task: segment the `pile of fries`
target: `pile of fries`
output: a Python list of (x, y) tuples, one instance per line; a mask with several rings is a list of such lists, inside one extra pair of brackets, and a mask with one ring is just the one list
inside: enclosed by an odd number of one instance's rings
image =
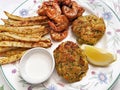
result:
[(1, 58), (0, 59), (0, 65), (6, 64), (9, 63), (14, 62), (20, 59), (26, 50), (27, 50), (34, 47), (40, 47), (47, 48), (51, 46), (52, 44), (50, 39), (48, 38), (42, 37), (49, 33), (48, 20), (49, 19), (45, 16), (41, 16), (25, 17), (25, 18), (11, 14), (5, 11), (4, 14), (9, 18), (7, 19), (1, 19), (4, 23), (4, 25), (0, 25), (0, 57), (3, 57)]

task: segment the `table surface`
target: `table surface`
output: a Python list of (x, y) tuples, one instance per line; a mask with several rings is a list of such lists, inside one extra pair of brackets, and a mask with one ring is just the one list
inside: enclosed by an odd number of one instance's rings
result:
[[(104, 0), (104, 2), (106, 2), (109, 6), (112, 7), (113, 9), (117, 14), (120, 15), (120, 5), (119, 2), (120, 2), (120, 0), (109, 0), (109, 3), (108, 0)], [(3, 76), (0, 74), (0, 90), (11, 90), (9, 87), (6, 81), (4, 80)], [(114, 86), (113, 86), (112, 90), (120, 90), (120, 77)], [(1, 74), (2, 72), (0, 71)], [(10, 1), (10, 0), (9, 0)], [(120, 16), (119, 16), (120, 17)]]

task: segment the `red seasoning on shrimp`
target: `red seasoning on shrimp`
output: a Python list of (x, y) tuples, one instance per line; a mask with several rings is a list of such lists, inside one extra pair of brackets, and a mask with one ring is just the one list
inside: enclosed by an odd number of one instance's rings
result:
[(42, 8), (39, 8), (37, 12), (39, 16), (40, 15), (47, 16), (49, 19), (48, 23), (51, 29), (51, 34), (50, 32), (51, 38), (55, 41), (61, 41), (67, 37), (68, 30), (67, 30), (71, 22), (71, 21), (75, 20), (78, 16), (81, 16), (84, 11), (84, 9), (79, 6), (75, 1), (67, 0), (52, 0), (48, 1), (45, 1), (41, 7)]

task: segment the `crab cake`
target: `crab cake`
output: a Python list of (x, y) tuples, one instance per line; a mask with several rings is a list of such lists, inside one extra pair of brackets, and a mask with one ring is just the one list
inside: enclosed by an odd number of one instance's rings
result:
[(106, 27), (104, 22), (103, 18), (100, 18), (94, 15), (87, 15), (85, 16), (81, 16), (76, 19), (73, 23), (72, 25), (72, 29), (73, 33), (77, 36), (77, 40), (79, 44), (88, 44), (93, 45), (97, 43), (101, 38), (104, 34), (105, 32)]
[(67, 41), (62, 43), (54, 50), (54, 55), (56, 67), (57, 73), (61, 76), (66, 80), (69, 82), (75, 82), (80, 80), (85, 76), (88, 69), (88, 63), (86, 59), (86, 57), (83, 52), (77, 44), (71, 41)]

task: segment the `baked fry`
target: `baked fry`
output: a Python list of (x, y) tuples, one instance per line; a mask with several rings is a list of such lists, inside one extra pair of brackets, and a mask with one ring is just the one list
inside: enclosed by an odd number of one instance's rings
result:
[(40, 20), (38, 21), (43, 20), (47, 19), (47, 16), (38, 16), (28, 17), (24, 18), (16, 15), (11, 14), (5, 11), (4, 12), (8, 18), (14, 20), (27, 21), (33, 21)]
[(0, 41), (11, 41), (16, 40), (14, 38), (7, 36), (1, 33), (0, 34)]
[[(6, 36), (13, 37), (14, 38), (14, 36), (18, 36), (18, 37), (29, 37), (29, 38), (35, 37), (38, 38), (43, 36), (49, 33), (49, 30), (46, 28), (43, 31), (40, 31), (36, 33), (29, 33), (29, 34), (24, 34), (24, 33), (16, 33), (16, 32), (1, 32), (0, 35), (6, 35)], [(10, 35), (10, 34), (12, 34)], [(15, 35), (13, 36), (13, 35)]]
[(52, 44), (49, 39), (48, 41), (42, 42), (38, 42), (33, 44), (33, 47), (40, 47), (47, 48), (51, 46)]
[(27, 42), (13, 41), (1, 41), (0, 43), (0, 47), (19, 47), (26, 48), (39, 47), (47, 48), (51, 46), (52, 44), (50, 40), (48, 38), (48, 40), (44, 42), (39, 42), (41, 41), (37, 42)]
[[(45, 28), (46, 29), (42, 32), (38, 33), (40, 37), (41, 36), (42, 37), (49, 33), (51, 31), (49, 29)], [(33, 35), (35, 35), (34, 33)]]
[(32, 41), (36, 42), (40, 40), (42, 38), (38, 36), (34, 37), (35, 35), (34, 36), (30, 35), (26, 35), (24, 34), (20, 36), (16, 34), (7, 32), (2, 32), (4, 33), (0, 33), (0, 41), (25, 41), (34, 42)]
[(4, 25), (0, 25), (0, 65), (8, 64), (19, 60), (26, 51), (27, 50), (31, 48), (38, 47), (48, 48), (49, 47), (52, 45), (51, 40), (48, 38), (44, 38), (43, 36), (49, 33), (51, 28), (49, 26), (48, 22), (49, 20), (47, 16), (38, 16), (26, 17), (22, 17), (8, 13), (9, 12), (4, 11), (4, 12), (8, 18), (9, 19), (1, 19), (4, 23)]
[(25, 47), (28, 48), (26, 47), (30, 48), (33, 47), (33, 43), (29, 42), (31, 43), (27, 42), (23, 42), (15, 41), (1, 41), (0, 44), (0, 48), (1, 46), (4, 47)]
[(18, 26), (19, 27), (24, 26), (28, 26), (39, 25), (43, 25), (47, 26), (48, 24), (48, 20), (40, 21), (36, 20), (38, 21), (17, 21), (9, 19), (0, 19), (4, 22), (5, 26), (13, 26), (17, 27)]
[(41, 37), (43, 36), (48, 33), (47, 32), (47, 31), (44, 32), (42, 32), (34, 34), (21, 34), (10, 32), (4, 32), (0, 33), (1, 37), (0, 35), (0, 41), (19, 41), (17, 40), (22, 41), (33, 42), (44, 41), (47, 39)]
[(14, 39), (14, 40), (27, 41), (32, 42), (36, 42), (40, 40), (41, 38), (41, 37), (37, 35), (38, 36), (34, 36), (26, 34), (18, 34), (10, 32), (3, 32), (3, 34), (9, 37)]
[(15, 49), (12, 47), (0, 47), (0, 53), (10, 50)]
[(10, 56), (21, 53), (22, 52), (27, 50), (29, 48), (13, 48), (15, 49), (11, 49), (3, 52), (0, 52), (0, 56), (2, 57), (6, 57)]
[(13, 55), (8, 57), (4, 57), (0, 59), (0, 65), (7, 64), (14, 62), (19, 60), (25, 52), (24, 50), (23, 52), (22, 52), (18, 54)]
[(43, 31), (44, 31), (45, 27), (40, 25), (32, 26), (20, 27), (16, 27), (8, 26), (0, 25), (0, 32), (4, 32), (2, 31), (6, 32), (4, 31), (10, 32), (21, 33), (25, 34), (36, 33)]

